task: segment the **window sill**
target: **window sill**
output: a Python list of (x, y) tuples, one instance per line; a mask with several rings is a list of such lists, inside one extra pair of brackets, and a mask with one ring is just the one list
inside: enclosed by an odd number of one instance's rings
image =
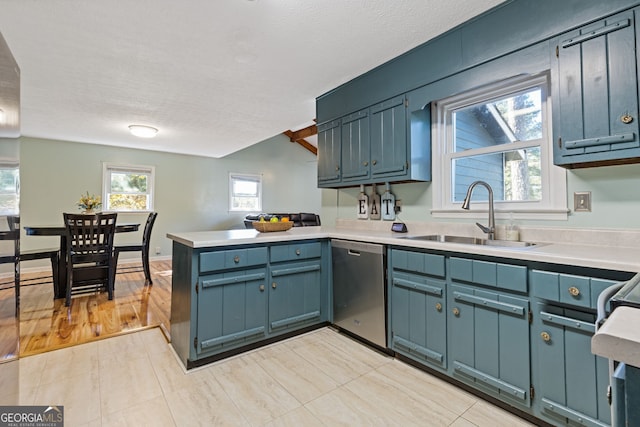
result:
[[(512, 218), (515, 220), (545, 220), (564, 221), (568, 220), (569, 209), (555, 209), (521, 210), (515, 211), (503, 210), (495, 209), (495, 220), (508, 220)], [(465, 211), (461, 209), (434, 209), (430, 211), (433, 218), (463, 218), (467, 219), (471, 218), (486, 219), (488, 214), (488, 210), (474, 209), (470, 211)]]

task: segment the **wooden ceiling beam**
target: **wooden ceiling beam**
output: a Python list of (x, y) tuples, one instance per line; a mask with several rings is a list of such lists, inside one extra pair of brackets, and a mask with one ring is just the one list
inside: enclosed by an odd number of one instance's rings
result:
[(304, 139), (317, 134), (317, 126), (314, 124), (304, 128), (296, 131), (288, 130), (282, 133), (289, 138), (291, 142), (294, 142), (299, 144), (311, 152), (315, 155), (317, 155), (317, 148)]
[(317, 134), (317, 126), (314, 124), (307, 127), (294, 132), (292, 132), (292, 137), (291, 135), (292, 142), (300, 140)]

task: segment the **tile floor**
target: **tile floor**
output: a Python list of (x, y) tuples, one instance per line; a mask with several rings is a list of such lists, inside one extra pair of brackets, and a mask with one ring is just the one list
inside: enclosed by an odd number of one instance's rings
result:
[(20, 404), (64, 405), (66, 426), (205, 426), (218, 425), (241, 426), (361, 426), (384, 425), (413, 426), (525, 426), (530, 424), (451, 385), (399, 361), (382, 355), (328, 328), (322, 329), (209, 365), (185, 373), (160, 330), (155, 328), (20, 359)]

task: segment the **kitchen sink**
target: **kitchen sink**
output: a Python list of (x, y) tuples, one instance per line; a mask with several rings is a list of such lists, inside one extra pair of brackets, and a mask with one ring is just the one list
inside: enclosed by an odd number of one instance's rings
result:
[(448, 235), (433, 234), (435, 235), (409, 236), (400, 237), (407, 240), (430, 241), (448, 243), (453, 243), (477, 245), (518, 248), (535, 246), (537, 243), (521, 241), (497, 240), (492, 240), (472, 237)]

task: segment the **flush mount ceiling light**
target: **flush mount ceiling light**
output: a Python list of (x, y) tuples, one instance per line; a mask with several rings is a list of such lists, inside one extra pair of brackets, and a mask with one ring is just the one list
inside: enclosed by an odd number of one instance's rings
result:
[(128, 127), (132, 135), (143, 138), (152, 138), (158, 133), (158, 129), (150, 126), (142, 125), (129, 125)]

